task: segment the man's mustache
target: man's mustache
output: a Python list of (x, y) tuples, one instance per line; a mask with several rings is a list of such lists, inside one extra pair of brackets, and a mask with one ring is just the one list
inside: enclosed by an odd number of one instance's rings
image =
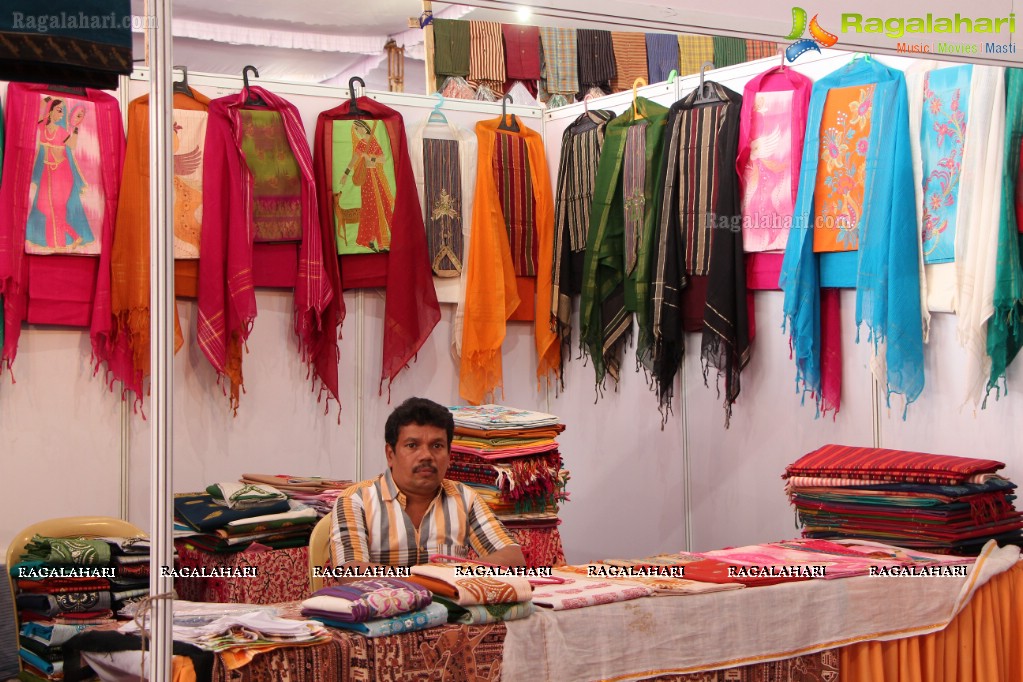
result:
[(435, 466), (429, 463), (423, 463), (418, 465), (413, 469), (413, 473), (417, 473), (422, 470), (430, 471), (432, 473), (436, 473), (437, 470)]

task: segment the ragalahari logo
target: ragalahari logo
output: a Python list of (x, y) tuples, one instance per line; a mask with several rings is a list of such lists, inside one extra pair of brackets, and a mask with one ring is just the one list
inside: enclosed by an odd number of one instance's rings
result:
[[(800, 56), (806, 52), (812, 50), (820, 53), (820, 47), (830, 48), (838, 42), (838, 37), (822, 28), (818, 22), (818, 15), (814, 15), (807, 28), (807, 14), (805, 10), (799, 7), (792, 7), (792, 29), (785, 39), (794, 41), (785, 51), (786, 60), (793, 62)], [(802, 38), (808, 27), (811, 38)]]

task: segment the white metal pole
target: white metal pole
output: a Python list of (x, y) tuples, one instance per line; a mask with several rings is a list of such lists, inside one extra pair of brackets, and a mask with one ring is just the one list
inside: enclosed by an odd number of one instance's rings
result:
[(364, 382), (365, 346), (364, 342), (365, 322), (365, 290), (360, 289), (355, 292), (356, 302), (356, 309), (355, 332), (356, 337), (355, 366), (356, 408), (356, 448), (355, 481), (363, 480), (364, 452)]
[(151, 605), (151, 649), (149, 661), (149, 682), (170, 682), (172, 646), (172, 601), (158, 597), (173, 591), (172, 577), (161, 575), (161, 566), (173, 566), (172, 521), (172, 498), (173, 356), (174, 292), (173, 287), (172, 176), (172, 4), (171, 0), (151, 0), (152, 26), (147, 25), (151, 60), (149, 112), (150, 176), (151, 349), (152, 368), (151, 389), (151, 535), (150, 596), (155, 598)]

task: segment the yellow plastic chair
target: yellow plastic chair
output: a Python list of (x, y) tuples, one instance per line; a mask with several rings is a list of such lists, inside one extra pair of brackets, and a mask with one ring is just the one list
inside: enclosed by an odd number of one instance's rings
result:
[[(6, 557), (7, 576), (11, 595), (15, 630), (15, 651), (21, 648), (18, 634), (20, 627), (16, 604), (16, 578), (10, 574), (10, 567), (17, 563), (25, 548), (35, 535), (46, 537), (83, 537), (89, 539), (104, 537), (149, 537), (142, 529), (131, 523), (117, 518), (102, 516), (78, 516), (55, 518), (39, 522), (24, 529), (15, 535), (7, 550)], [(18, 659), (19, 671), (24, 671), (23, 663), (19, 655)]]
[(332, 565), (331, 546), (331, 514), (327, 514), (317, 522), (310, 536), (308, 555), (310, 595), (324, 586), (324, 577), (314, 575), (314, 568)]

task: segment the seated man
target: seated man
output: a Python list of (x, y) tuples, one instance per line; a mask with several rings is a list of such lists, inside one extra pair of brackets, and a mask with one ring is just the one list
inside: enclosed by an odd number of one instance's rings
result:
[(465, 557), (469, 546), (486, 562), (504, 566), (522, 566), (526, 563), (521, 549), (486, 504), (472, 488), (444, 478), (449, 465), (454, 422), (451, 412), (435, 402), (420, 398), (409, 398), (392, 412), (385, 424), (385, 449), (389, 470), (377, 477), (351, 486), (338, 498), (332, 514), (332, 545), (334, 566), (364, 567), (379, 565), (406, 566), (428, 562), (430, 555), (440, 554)]

